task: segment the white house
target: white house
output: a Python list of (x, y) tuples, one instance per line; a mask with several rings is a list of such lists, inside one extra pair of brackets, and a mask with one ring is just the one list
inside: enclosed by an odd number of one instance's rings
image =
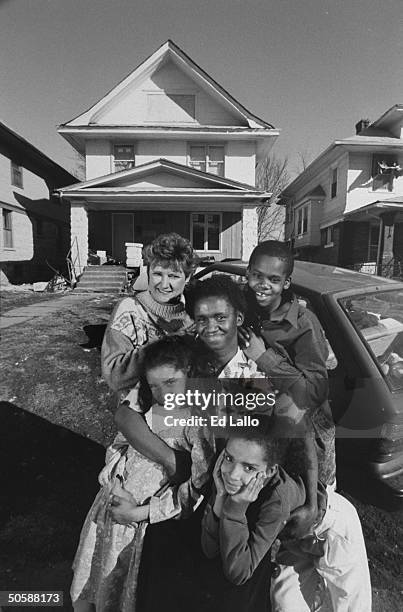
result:
[(286, 205), (286, 224), (285, 235), (301, 258), (320, 262), (354, 267), (368, 272), (395, 275), (403, 275), (403, 105), (397, 103), (375, 121), (361, 120), (356, 124), (356, 135), (340, 140), (336, 140), (303, 171), (282, 193), (282, 203)]
[(66, 264), (65, 259), (70, 245), (69, 207), (51, 194), (58, 187), (71, 184), (76, 178), (58, 165), (21, 136), (0, 121), (0, 206), (1, 210), (0, 231), (0, 275), (2, 282), (31, 282), (37, 280), (46, 280), (52, 277), (54, 273), (47, 263), (58, 269), (64, 268)]
[(116, 259), (124, 261), (126, 256), (126, 243), (148, 243), (161, 232), (175, 231), (190, 239), (196, 251), (202, 255), (213, 255), (215, 259), (248, 257), (257, 240), (257, 207), (266, 202), (269, 195), (255, 188), (255, 167), (271, 148), (279, 133), (272, 125), (254, 116), (207, 74), (172, 41), (168, 41), (87, 111), (58, 128), (59, 133), (80, 153), (85, 156), (86, 181), (59, 190), (60, 196), (71, 204), (71, 237), (76, 257), (76, 273), (80, 273), (86, 264), (88, 249), (105, 251)]

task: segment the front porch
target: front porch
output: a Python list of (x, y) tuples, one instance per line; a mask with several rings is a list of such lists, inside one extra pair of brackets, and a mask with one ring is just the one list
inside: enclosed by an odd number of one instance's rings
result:
[(89, 248), (93, 251), (104, 251), (116, 260), (126, 264), (126, 243), (149, 244), (158, 234), (174, 231), (189, 239), (198, 255), (212, 257), (216, 260), (230, 258), (247, 260), (257, 242), (258, 230), (257, 208), (268, 199), (269, 194), (259, 191), (248, 185), (204, 172), (166, 160), (162, 159), (131, 169), (95, 179), (60, 190), (60, 195), (71, 203), (71, 227), (72, 259), (76, 276), (80, 275), (87, 262)]
[(347, 248), (352, 259), (346, 266), (354, 270), (387, 277), (399, 279), (403, 278), (403, 196), (382, 201), (377, 201), (346, 215), (346, 225), (344, 233), (344, 259), (347, 255)]

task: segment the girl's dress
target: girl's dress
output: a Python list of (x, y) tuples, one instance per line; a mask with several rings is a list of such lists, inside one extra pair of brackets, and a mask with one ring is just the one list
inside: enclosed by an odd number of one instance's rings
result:
[(131, 526), (118, 524), (112, 521), (109, 506), (111, 491), (117, 481), (123, 482), (123, 488), (132, 494), (138, 504), (150, 503), (149, 523), (153, 523), (173, 518), (179, 518), (191, 514), (203, 499), (203, 491), (208, 482), (215, 455), (214, 441), (208, 427), (180, 426), (167, 426), (164, 421), (166, 415), (188, 419), (191, 411), (185, 407), (167, 412), (159, 405), (154, 405), (145, 416), (147, 423), (154, 433), (160, 436), (168, 445), (177, 450), (188, 451), (191, 455), (191, 478), (178, 486), (170, 486), (165, 469), (142, 455), (130, 446), (122, 434), (118, 434), (106, 454), (106, 464), (99, 477), (102, 486), (85, 520), (73, 566), (74, 576), (71, 591), (72, 602), (81, 599), (94, 603), (98, 612), (135, 612), (139, 568), (143, 544), (148, 520)]

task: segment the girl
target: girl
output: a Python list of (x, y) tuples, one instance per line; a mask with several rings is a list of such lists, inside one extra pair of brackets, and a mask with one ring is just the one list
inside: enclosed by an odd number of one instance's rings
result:
[[(118, 434), (106, 455), (106, 464), (99, 477), (102, 486), (85, 520), (78, 549), (73, 566), (74, 572), (71, 594), (74, 609), (78, 612), (87, 612), (95, 610), (99, 612), (135, 612), (138, 575), (144, 537), (148, 523), (153, 523), (190, 514), (202, 499), (202, 493), (209, 478), (209, 471), (214, 459), (214, 442), (208, 428), (177, 425), (171, 427), (167, 425), (166, 416), (186, 418), (190, 415), (190, 409), (176, 407), (168, 412), (163, 408), (166, 393), (175, 394), (184, 393), (190, 368), (191, 352), (186, 338), (174, 336), (164, 338), (144, 348), (143, 365), (144, 380), (129, 395), (128, 401), (134, 410), (141, 411), (145, 403), (144, 396), (151, 392), (154, 403), (145, 415), (148, 427), (172, 448), (191, 453), (191, 478), (176, 487), (170, 487), (166, 471), (162, 466), (148, 459), (129, 445), (122, 434)], [(128, 524), (116, 524), (111, 514), (111, 502), (120, 506), (126, 501), (132, 510)], [(119, 521), (119, 509), (112, 510)]]
[(202, 525), (202, 547), (207, 557), (220, 556), (222, 569), (226, 579), (221, 590), (223, 597), (215, 609), (236, 612), (265, 612), (270, 609), (274, 612), (309, 612), (326, 599), (331, 609), (340, 612), (371, 612), (371, 587), (364, 541), (360, 523), (356, 510), (345, 498), (334, 492), (324, 493), (324, 486), (318, 488), (319, 511), (311, 533), (302, 539), (285, 541), (276, 561), (282, 565), (273, 571), (271, 585), (271, 609), (269, 587), (270, 567), (270, 550), (294, 509), (304, 503), (305, 491), (301, 479), (294, 480), (279, 466), (288, 441), (279, 437), (279, 429), (274, 434), (273, 419), (264, 415), (257, 415), (258, 426), (247, 429), (233, 428), (214, 470), (215, 491), (205, 513)]

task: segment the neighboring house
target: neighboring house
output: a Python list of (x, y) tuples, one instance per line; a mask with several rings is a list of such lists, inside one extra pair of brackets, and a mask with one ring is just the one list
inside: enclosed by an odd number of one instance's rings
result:
[(70, 242), (69, 229), (69, 207), (51, 194), (56, 188), (70, 184), (77, 179), (0, 121), (0, 205), (1, 209), (0, 274), (2, 282), (10, 281), (14, 283), (31, 282), (38, 280), (47, 280), (55, 274), (47, 263), (58, 269), (64, 266)]
[(212, 256), (216, 259), (248, 257), (257, 240), (257, 207), (267, 202), (269, 195), (255, 188), (255, 167), (271, 148), (279, 133), (273, 126), (254, 116), (199, 67), (173, 41), (168, 41), (89, 110), (58, 128), (59, 133), (85, 158), (87, 181), (59, 190), (62, 198), (71, 204), (71, 234), (78, 275), (87, 263), (88, 251), (104, 251), (117, 260), (126, 261), (126, 243), (148, 244), (159, 233), (175, 231), (190, 239), (197, 252), (203, 256)]
[(281, 203), (286, 205), (286, 217), (285, 236), (291, 243), (299, 258), (325, 263), (351, 267), (367, 272), (388, 275), (402, 275), (403, 247), (403, 105), (397, 103), (375, 121), (362, 120), (356, 124), (356, 135), (333, 143), (304, 170), (282, 193)]

